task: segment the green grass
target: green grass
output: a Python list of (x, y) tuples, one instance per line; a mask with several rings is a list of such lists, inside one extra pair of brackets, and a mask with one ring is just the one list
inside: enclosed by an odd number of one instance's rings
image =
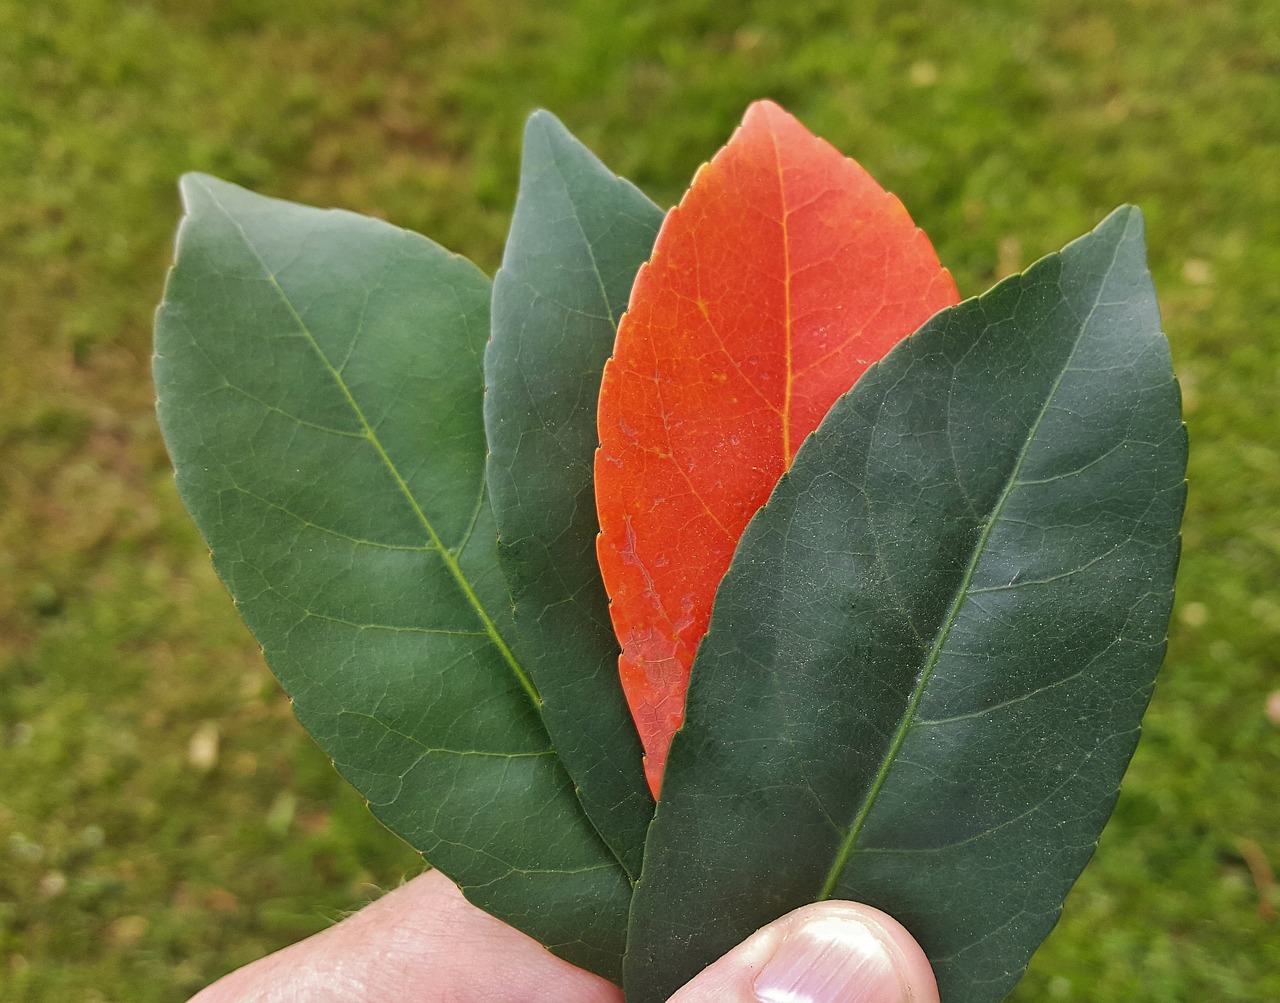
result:
[[(1091, 227), (1116, 203), (1134, 201), (1147, 212), (1153, 269), (1184, 390), (1192, 453), (1184, 557), (1169, 655), (1115, 818), (1016, 1000), (1272, 1000), (1280, 997), (1280, 928), (1265, 918), (1246, 856), (1280, 862), (1280, 729), (1264, 715), (1266, 695), (1280, 684), (1280, 9), (1272, 0), (837, 3), (578, 0), (539, 4), (501, 0), (405, 5), (338, 0), (110, 2), (0, 0), (0, 861), (0, 995), (13, 1000), (179, 1000), (225, 970), (319, 928), (419, 867), (418, 858), (377, 826), (296, 724), (180, 508), (152, 413), (149, 334), (177, 219), (176, 176), (205, 170), (268, 193), (385, 216), (495, 268), (514, 196), (521, 121), (534, 106), (548, 106), (615, 167), (667, 205), (728, 135), (750, 99), (774, 96), (901, 196), (969, 295)], [(188, 742), (216, 727), (220, 754), (209, 770), (190, 764)]]

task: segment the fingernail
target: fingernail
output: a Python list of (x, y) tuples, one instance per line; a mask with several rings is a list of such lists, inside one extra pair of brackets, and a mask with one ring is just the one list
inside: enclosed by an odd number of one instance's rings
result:
[(885, 944), (867, 925), (850, 918), (828, 917), (807, 922), (789, 934), (755, 979), (754, 992), (760, 1003), (904, 1003), (906, 996), (903, 981)]

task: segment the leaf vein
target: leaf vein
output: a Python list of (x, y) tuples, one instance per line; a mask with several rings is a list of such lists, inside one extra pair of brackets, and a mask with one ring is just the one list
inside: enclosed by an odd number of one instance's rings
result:
[(1018, 483), (1018, 476), (1036, 439), (1040, 427), (1066, 375), (1097, 310), (1123, 241), (1116, 241), (1109, 264), (1099, 277), (1097, 291), (1089, 311), (1080, 321), (1075, 340), (1061, 370), (1047, 393), (1045, 402), (1028, 430), (1023, 444), (979, 538), (952, 602), (939, 627), (915, 688), (907, 704), (897, 730), (882, 759), (881, 765), (817, 896), (818, 901), (831, 897), (854, 849), (857, 838), (914, 722), (915, 714), (961, 608), (968, 596), (968, 590), (994, 528), (1005, 505)]
[(452, 577), (494, 644), (535, 706), (541, 708), (542, 700), (531, 680), (502, 636), (459, 565), (457, 558), (445, 546), (433, 524), (427, 517), (394, 461), (390, 457), (342, 375), (333, 365), (296, 309), (292, 301), (249, 237), (241, 222), (224, 207), (214, 192), (206, 184), (205, 189), (209, 197), (239, 232), (246, 246), (256, 259), (320, 361), (344, 396), (365, 433), (366, 438), (397, 484), (435, 548), (439, 550)]

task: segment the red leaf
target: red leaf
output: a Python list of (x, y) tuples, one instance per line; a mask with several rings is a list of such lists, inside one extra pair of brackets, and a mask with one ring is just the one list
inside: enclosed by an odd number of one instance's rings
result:
[(645, 772), (656, 797), (672, 736), (682, 721), (688, 675), (698, 643), (705, 633), (715, 592), (747, 522), (764, 502), (804, 439), (863, 371), (935, 312), (958, 301), (955, 284), (902, 206), (864, 171), (771, 102), (753, 103), (730, 142), (696, 174), (692, 186), (661, 227), (651, 259), (639, 272), (601, 386), (595, 480), (601, 532), (597, 550), (619, 642), (621, 679), (646, 751)]

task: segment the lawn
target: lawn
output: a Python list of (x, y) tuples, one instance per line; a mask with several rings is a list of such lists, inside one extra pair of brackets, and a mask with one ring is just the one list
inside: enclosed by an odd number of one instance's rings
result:
[(1268, 718), (1267, 700), (1280, 686), (1280, 8), (1271, 0), (1032, 0), (758, 3), (466, 0), (421, 5), (331, 0), (0, 1), (0, 905), (0, 998), (24, 1001), (178, 1001), (225, 971), (320, 928), (422, 867), (418, 857), (377, 825), (301, 729), (210, 567), (207, 552), (180, 506), (152, 410), (150, 330), (179, 214), (175, 179), (185, 170), (204, 170), (266, 193), (386, 217), (495, 269), (514, 197), (521, 122), (533, 107), (549, 107), (610, 164), (668, 206), (757, 96), (774, 97), (901, 196), (969, 296), (1095, 225), (1113, 205), (1134, 201), (1146, 212), (1154, 274), (1182, 388), (1192, 447), (1182, 569), (1167, 661), (1113, 821), (1015, 1000), (1280, 1000), (1280, 931), (1268, 860), (1280, 865), (1280, 711)]

